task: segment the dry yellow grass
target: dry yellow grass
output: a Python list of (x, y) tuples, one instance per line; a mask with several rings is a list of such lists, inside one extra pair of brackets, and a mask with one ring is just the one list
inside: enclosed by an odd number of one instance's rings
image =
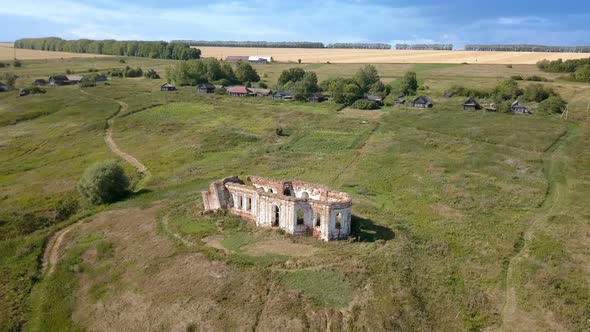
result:
[[(103, 57), (106, 55), (86, 54), (79, 53), (59, 52), (55, 52), (35, 50), (21, 49), (16, 49), (16, 58), (22, 60), (49, 59), (72, 58), (86, 58)], [(12, 43), (0, 43), (0, 61), (5, 60), (11, 60), (15, 58), (15, 50)]]
[(198, 47), (202, 52), (202, 57), (209, 57), (224, 58), (231, 55), (236, 56), (258, 55), (265, 56), (273, 56), (276, 61), (283, 62), (296, 62), (299, 58), (305, 63), (324, 63), (328, 61), (335, 63), (446, 63), (450, 64), (467, 63), (492, 64), (534, 64), (543, 59), (555, 60), (559, 58), (565, 59), (574, 59), (590, 57), (590, 53), (557, 53), (535, 52), (492, 52), (452, 51), (374, 50), (348, 49), (307, 49), (285, 48), (254, 48), (232, 47)]

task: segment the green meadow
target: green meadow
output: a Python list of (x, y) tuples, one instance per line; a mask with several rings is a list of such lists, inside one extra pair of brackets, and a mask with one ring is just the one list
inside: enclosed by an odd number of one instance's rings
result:
[[(274, 102), (269, 98), (240, 98), (217, 94), (200, 95), (190, 86), (168, 93), (158, 91), (164, 80), (116, 79), (82, 91), (76, 86), (47, 88), (47, 93), (18, 98), (14, 92), (0, 93), (0, 331), (105, 330), (110, 321), (121, 328), (208, 330), (276, 329), (284, 325), (290, 330), (521, 330), (590, 330), (590, 282), (587, 276), (590, 259), (587, 244), (590, 239), (590, 149), (590, 85), (559, 80), (557, 75), (539, 72), (535, 66), (378, 64), (378, 69), (384, 83), (394, 82), (408, 70), (415, 70), (425, 90), (418, 92), (433, 98), (434, 109), (418, 110), (405, 106), (387, 106), (377, 111), (360, 111), (329, 103)], [(212, 181), (231, 175), (307, 180), (348, 192), (353, 196), (353, 239), (327, 243), (256, 228), (231, 215), (201, 215), (201, 193)], [(463, 98), (443, 98), (444, 90), (454, 84), (488, 88), (513, 75), (540, 75), (554, 81), (543, 83), (560, 92), (569, 105), (568, 118), (552, 115), (517, 116), (501, 113), (463, 112)], [(74, 185), (86, 167), (97, 161), (116, 158), (103, 141), (107, 119), (115, 115), (112, 135), (119, 148), (141, 161), (152, 173), (143, 186), (125, 201), (108, 206), (92, 207), (78, 196)], [(173, 61), (141, 59), (98, 58), (23, 62), (23, 68), (0, 69), (0, 73), (10, 71), (19, 75), (17, 86), (25, 87), (34, 80), (70, 69), (77, 73), (129, 66), (162, 72)], [(275, 64), (256, 66), (263, 81), (273, 86), (282, 70), (294, 66), (316, 71), (320, 79), (354, 75), (360, 64)], [(84, 220), (70, 235), (54, 274), (42, 273), (43, 252), (52, 233), (79, 220)], [(156, 206), (155, 218), (140, 217), (133, 228), (124, 229), (126, 221)], [(121, 162), (134, 185), (142, 178), (133, 167)], [(139, 303), (151, 303), (136, 309), (143, 316), (131, 316), (123, 307)], [(101, 217), (112, 212), (120, 225)], [(84, 314), (97, 309), (105, 318)], [(130, 105), (124, 113), (116, 100)], [(275, 134), (280, 126), (286, 135)]]

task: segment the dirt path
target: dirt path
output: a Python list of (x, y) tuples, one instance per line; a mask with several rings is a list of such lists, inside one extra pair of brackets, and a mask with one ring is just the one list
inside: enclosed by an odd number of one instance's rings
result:
[[(119, 104), (120, 108), (114, 115), (107, 119), (107, 126), (104, 139), (107, 145), (111, 151), (137, 169), (137, 171), (143, 175), (143, 183), (151, 176), (150, 172), (145, 165), (144, 165), (131, 155), (121, 150), (116, 144), (113, 138), (113, 128), (114, 120), (119, 113), (127, 111), (129, 107), (127, 103), (113, 99), (108, 99)], [(55, 271), (55, 267), (59, 259), (59, 251), (64, 238), (69, 232), (81, 222), (81, 220), (55, 233), (50, 240), (44, 254), (42, 272), (50, 274)], [(95, 97), (95, 96), (81, 89), (80, 92), (91, 97)]]
[(523, 234), (524, 243), (519, 252), (510, 259), (507, 270), (505, 283), (506, 285), (504, 305), (501, 312), (502, 318), (502, 330), (533, 330), (537, 328), (539, 324), (551, 326), (552, 330), (560, 330), (560, 327), (545, 314), (545, 322), (539, 322), (537, 317), (532, 317), (524, 311), (518, 308), (518, 300), (517, 287), (519, 282), (516, 270), (521, 262), (527, 258), (529, 254), (528, 250), (531, 242), (534, 238), (536, 231), (541, 227), (543, 222), (547, 220), (561, 208), (566, 194), (567, 184), (561, 179), (560, 168), (560, 164), (564, 159), (563, 149), (567, 141), (573, 137), (571, 128), (567, 133), (559, 138), (551, 147), (544, 158), (545, 164), (545, 171), (549, 184), (549, 188), (548, 193), (541, 207), (541, 211), (535, 216), (533, 221)]

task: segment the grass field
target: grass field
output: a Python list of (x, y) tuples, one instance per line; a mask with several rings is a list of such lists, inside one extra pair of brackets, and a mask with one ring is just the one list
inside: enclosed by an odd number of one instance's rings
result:
[(300, 58), (303, 63), (324, 63), (328, 62), (335, 63), (412, 63), (441, 63), (458, 64), (462, 63), (479, 64), (533, 64), (544, 59), (555, 60), (560, 58), (565, 59), (576, 59), (590, 57), (590, 53), (560, 53), (538, 52), (496, 52), (482, 51), (478, 52), (468, 51), (425, 51), (403, 50), (372, 50), (350, 49), (306, 49), (284, 48), (254, 48), (232, 47), (199, 47), (203, 57), (225, 58), (229, 56), (248, 56), (253, 55), (272, 56), (276, 62), (297, 62)]
[[(120, 79), (82, 91), (73, 86), (48, 89), (47, 94), (17, 98), (13, 92), (0, 95), (0, 321), (0, 330), (24, 328), (33, 331), (60, 330), (328, 330), (588, 330), (590, 282), (587, 277), (590, 209), (585, 202), (590, 195), (590, 112), (590, 85), (563, 81), (530, 65), (377, 64), (385, 83), (397, 80), (406, 70), (415, 70), (435, 102), (435, 109), (416, 110), (405, 107), (386, 107), (378, 111), (358, 111), (331, 104), (279, 103), (267, 99), (198, 94), (188, 86), (171, 93), (160, 93), (159, 86), (164, 80)], [(229, 175), (253, 175), (318, 182), (350, 193), (353, 197), (353, 230), (358, 240), (325, 243), (254, 228), (230, 215), (202, 215), (200, 192), (213, 180)], [(62, 220), (42, 220), (76, 197), (74, 185), (84, 168), (93, 162), (115, 157), (103, 142), (106, 119), (119, 111), (118, 100), (130, 106), (114, 120), (113, 137), (119, 147), (142, 162), (153, 173), (142, 190), (121, 203), (95, 208), (79, 200), (77, 212)], [(485, 87), (516, 74), (545, 76), (555, 81), (544, 83), (558, 90), (571, 105), (568, 121), (555, 116), (518, 116), (461, 111), (462, 98), (439, 97), (452, 84)], [(79, 72), (123, 66), (114, 58), (25, 61), (22, 68), (1, 69), (19, 74), (18, 86), (27, 86), (33, 79), (69, 69)], [(64, 237), (55, 273), (42, 275), (39, 261), (51, 233), (81, 219)], [(316, 71), (320, 79), (353, 75), (359, 64), (301, 64), (302, 68)], [(264, 81), (272, 85), (287, 64), (256, 66)], [(127, 64), (161, 71), (172, 62), (146, 59), (127, 59)], [(132, 166), (124, 165), (134, 184), (140, 178)], [(31, 233), (35, 222), (47, 222), (47, 226)], [(280, 125), (289, 136), (278, 137), (274, 130)]]

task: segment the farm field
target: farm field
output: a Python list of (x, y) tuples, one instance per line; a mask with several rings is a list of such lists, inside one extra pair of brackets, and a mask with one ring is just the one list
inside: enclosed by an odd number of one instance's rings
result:
[[(360, 111), (329, 103), (274, 102), (268, 98), (239, 98), (222, 95), (200, 95), (190, 86), (166, 94), (158, 90), (164, 80), (112, 79), (91, 89), (74, 86), (48, 88), (46, 94), (19, 98), (12, 92), (0, 95), (0, 330), (230, 330), (459, 330), (540, 331), (589, 329), (590, 283), (587, 277), (590, 209), (585, 202), (590, 195), (590, 84), (567, 82), (532, 65), (380, 64), (376, 65), (385, 84), (396, 80), (412, 69), (435, 103), (434, 109), (416, 110), (405, 106), (385, 107), (377, 111)], [(348, 192), (353, 196), (353, 240), (326, 243), (255, 228), (236, 217), (224, 214), (202, 215), (201, 193), (213, 181), (229, 175), (254, 175), (314, 182)], [(463, 98), (442, 98), (442, 93), (453, 84), (486, 88), (513, 75), (539, 75), (554, 81), (542, 83), (560, 92), (570, 105), (569, 119), (540, 115), (528, 116), (462, 111)], [(144, 179), (130, 164), (123, 164), (136, 191), (127, 200), (108, 206), (93, 207), (78, 198), (74, 185), (86, 167), (94, 162), (116, 157), (104, 142), (106, 120), (113, 117), (112, 136), (118, 147), (139, 160), (151, 173)], [(173, 61), (127, 58), (124, 65), (114, 58), (25, 60), (22, 67), (0, 69), (18, 74), (17, 87), (28, 86), (32, 80), (70, 69), (77, 73), (129, 66), (162, 71)], [(256, 67), (263, 81), (273, 87), (282, 70), (295, 66), (316, 71), (320, 80), (338, 76), (352, 77), (360, 64), (264, 64)], [(75, 213), (51, 223), (41, 217), (54, 214), (78, 203)], [(275, 128), (282, 127), (287, 136), (276, 136)]]
[[(36, 50), (20, 49), (16, 49), (16, 58), (20, 60), (48, 59), (75, 58), (88, 58), (105, 57), (104, 55), (86, 54), (79, 53), (59, 52), (55, 52)], [(12, 43), (0, 43), (0, 61), (14, 60), (15, 56), (15, 50)]]
[(542, 59), (555, 60), (561, 58), (565, 60), (590, 57), (590, 53), (560, 53), (538, 52), (496, 52), (482, 51), (478, 52), (466, 51), (426, 51), (404, 50), (374, 50), (352, 49), (307, 49), (285, 48), (255, 48), (233, 47), (199, 47), (203, 57), (213, 57), (224, 60), (227, 56), (248, 56), (252, 55), (271, 56), (278, 62), (298, 62), (299, 58), (303, 63), (370, 63), (374, 64), (381, 63), (407, 63), (411, 64), (420, 63), (433, 63), (456, 64), (466, 63), (475, 64), (534, 64)]

